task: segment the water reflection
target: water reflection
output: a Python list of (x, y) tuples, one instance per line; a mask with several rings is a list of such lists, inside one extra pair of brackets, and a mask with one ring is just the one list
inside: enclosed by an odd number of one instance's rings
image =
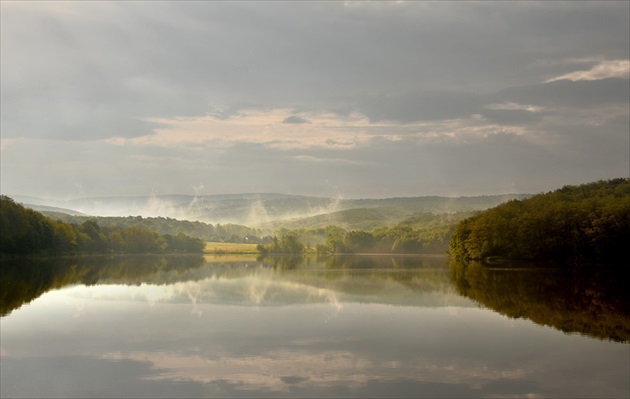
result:
[(213, 259), (196, 256), (125, 256), (111, 257), (48, 259), (9, 262), (3, 264), (1, 308), (3, 316), (50, 290), (74, 285), (97, 286), (92, 291), (101, 295), (105, 292), (122, 295), (114, 286), (129, 285), (124, 291), (127, 295), (147, 298), (150, 303), (158, 300), (176, 302), (237, 304), (262, 306), (307, 303), (329, 303), (339, 308), (339, 301), (434, 306), (465, 303), (455, 292), (446, 269), (444, 257), (431, 258), (345, 257), (318, 259), (287, 257), (267, 257), (260, 259), (235, 259), (217, 262)]
[[(93, 291), (101, 295), (106, 292), (144, 298), (147, 302), (166, 301), (182, 303), (213, 303), (263, 306), (306, 303), (328, 303), (339, 309), (342, 302), (391, 304), (411, 306), (472, 306), (465, 298), (512, 318), (523, 318), (570, 333), (575, 332), (599, 338), (630, 343), (630, 298), (626, 295), (625, 280), (609, 270), (586, 269), (572, 270), (545, 268), (494, 267), (476, 262), (466, 263), (451, 261), (444, 257), (344, 256), (317, 258), (271, 256), (260, 258), (237, 257), (229, 259), (187, 255), (183, 256), (112, 256), (15, 260), (2, 262), (0, 285), (0, 314), (5, 316), (48, 291), (74, 285), (97, 286)], [(114, 286), (132, 286), (117, 291)]]
[(204, 261), (202, 256), (189, 255), (177, 256), (146, 255), (142, 256), (100, 256), (57, 258), (40, 258), (8, 260), (0, 263), (0, 315), (4, 316), (48, 291), (76, 284), (90, 285), (114, 283), (131, 284), (140, 284), (147, 281), (158, 281), (162, 284), (187, 279), (185, 272), (203, 265)]
[(454, 282), (459, 293), (474, 300), (482, 305), (512, 318), (527, 318), (539, 324), (549, 326), (568, 333), (580, 333), (599, 338), (630, 343), (630, 298), (627, 294), (627, 284), (621, 273), (609, 268), (587, 268), (566, 270), (561, 268), (521, 268), (513, 264), (508, 267), (493, 267), (476, 262), (463, 263), (453, 261), (450, 265)]
[[(449, 268), (445, 257), (354, 257), (327, 259), (305, 259), (299, 264), (279, 259), (231, 259), (158, 257), (100, 258), (92, 264), (88, 259), (26, 265), (12, 264), (2, 276), (2, 307), (9, 313), (2, 318), (1, 397), (447, 397), (583, 397), (587, 396), (628, 397), (628, 345), (565, 334), (522, 319), (511, 319), (478, 306), (477, 302), (507, 314), (500, 306), (493, 307), (480, 300), (484, 289), (490, 297), (498, 295), (499, 278), (479, 264)], [(528, 292), (511, 277), (503, 281), (526, 297)], [(532, 280), (544, 291), (555, 287)], [(513, 302), (523, 298), (510, 296)]]

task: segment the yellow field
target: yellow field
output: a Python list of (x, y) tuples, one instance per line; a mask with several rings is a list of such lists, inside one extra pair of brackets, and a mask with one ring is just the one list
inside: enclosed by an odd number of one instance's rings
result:
[(238, 262), (256, 262), (260, 254), (218, 254), (206, 253), (204, 256), (204, 261), (207, 263), (215, 263)]
[(205, 243), (204, 253), (209, 254), (258, 254), (259, 252), (256, 248), (256, 244), (236, 243), (210, 242)]

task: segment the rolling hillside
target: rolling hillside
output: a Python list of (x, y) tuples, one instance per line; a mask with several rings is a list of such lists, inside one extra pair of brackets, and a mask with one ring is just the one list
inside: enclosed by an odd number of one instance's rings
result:
[(433, 196), (377, 199), (347, 199), (299, 196), (280, 194), (259, 193), (251, 194), (198, 196), (176, 195), (133, 197), (112, 197), (86, 198), (63, 201), (57, 201), (16, 195), (12, 197), (18, 202), (28, 204), (32, 207), (55, 207), (54, 211), (72, 214), (82, 214), (94, 216), (124, 216), (167, 217), (176, 219), (224, 224), (228, 223), (259, 227), (269, 227), (288, 226), (297, 227), (322, 226), (330, 224), (344, 224), (349, 228), (370, 228), (384, 223), (388, 225), (400, 223), (405, 220), (425, 213), (436, 214), (467, 212), (487, 209), (512, 199), (522, 199), (530, 196), (519, 194), (466, 197), (441, 197)]
[(272, 229), (282, 227), (289, 229), (298, 229), (302, 228), (311, 229), (322, 228), (331, 225), (339, 226), (347, 230), (362, 230), (369, 231), (377, 227), (403, 225), (414, 227), (429, 227), (437, 225), (454, 223), (471, 216), (473, 212), (441, 213), (415, 212), (413, 208), (407, 207), (395, 207), (358, 208), (302, 218), (280, 220), (260, 225), (259, 227)]

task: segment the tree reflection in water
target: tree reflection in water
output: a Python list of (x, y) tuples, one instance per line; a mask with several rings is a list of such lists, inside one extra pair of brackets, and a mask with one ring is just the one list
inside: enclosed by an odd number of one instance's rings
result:
[(463, 263), (454, 261), (450, 262), (450, 275), (444, 258), (426, 258), (379, 256), (343, 256), (320, 259), (297, 257), (267, 257), (254, 261), (207, 263), (201, 255), (148, 256), (100, 256), (2, 261), (0, 265), (0, 315), (5, 316), (48, 291), (72, 285), (121, 284), (129, 285), (152, 284), (162, 285), (191, 280), (199, 280), (213, 276), (228, 279), (238, 279), (250, 275), (260, 269), (268, 271), (266, 278), (297, 283), (310, 287), (330, 290), (362, 302), (372, 302), (420, 306), (432, 292), (450, 293), (455, 297), (462, 296), (511, 318), (523, 318), (569, 333), (577, 333), (618, 342), (630, 342), (630, 300), (626, 294), (625, 285), (618, 268), (582, 268), (578, 269), (529, 267), (512, 264), (488, 265), (477, 262)]
[[(100, 283), (106, 283), (121, 282), (125, 284), (140, 284), (150, 278), (168, 272), (171, 280), (177, 281), (177, 275), (192, 268), (197, 268), (205, 263), (202, 255), (176, 255), (172, 256), (158, 255), (127, 255), (125, 256), (99, 256), (56, 258), (41, 258), (8, 260), (0, 263), (0, 315), (5, 316), (21, 306), (37, 298), (45, 292), (71, 285), (94, 285)], [(165, 280), (161, 284), (169, 282)]]
[(450, 265), (452, 277), (458, 293), (471, 299), (486, 307), (512, 318), (526, 318), (538, 324), (549, 326), (567, 333), (579, 333), (598, 338), (621, 342), (630, 342), (630, 301), (626, 289), (626, 281), (617, 267), (595, 267), (566, 269), (522, 267), (516, 264), (506, 264), (499, 267), (478, 262), (463, 262), (453, 260)]

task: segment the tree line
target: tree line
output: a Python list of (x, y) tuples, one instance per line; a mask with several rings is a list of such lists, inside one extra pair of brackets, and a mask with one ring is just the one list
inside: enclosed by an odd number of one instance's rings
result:
[(115, 226), (102, 227), (96, 221), (89, 219), (79, 224), (72, 224), (46, 217), (41, 213), (25, 207), (6, 196), (0, 196), (0, 253), (15, 255), (43, 254), (80, 253), (154, 253), (177, 252), (187, 253), (202, 252), (205, 246), (203, 242), (197, 238), (190, 237), (182, 233), (174, 235), (168, 234), (161, 235), (149, 229), (136, 226), (125, 227)]
[(58, 220), (73, 224), (80, 224), (88, 220), (94, 220), (102, 227), (139, 227), (151, 230), (161, 235), (176, 235), (183, 234), (198, 238), (204, 241), (217, 242), (250, 243), (256, 244), (270, 242), (272, 237), (265, 230), (234, 224), (211, 224), (198, 221), (180, 220), (167, 217), (152, 217), (130, 216), (123, 217), (83, 216), (76, 216), (55, 212), (47, 212), (46, 214)]
[(445, 253), (448, 247), (449, 236), (454, 226), (445, 225), (432, 228), (413, 228), (409, 226), (400, 225), (389, 227), (380, 227), (367, 231), (353, 230), (349, 231), (337, 230), (332, 230), (328, 235), (325, 243), (316, 247), (318, 253), (385, 253), (400, 254)]
[(537, 195), (528, 199), (511, 201), (480, 213), (459, 223), (451, 237), (449, 245), (450, 253), (456, 257), (464, 259), (486, 259), (492, 257), (527, 260), (571, 261), (579, 263), (589, 261), (614, 261), (624, 259), (627, 255), (627, 246), (630, 241), (630, 178), (619, 178), (576, 186), (567, 186), (552, 192)]
[(257, 247), (258, 251), (262, 254), (276, 253), (291, 254), (299, 254), (304, 252), (306, 248), (304, 244), (299, 240), (296, 234), (292, 233), (282, 235), (279, 239), (277, 236), (274, 236), (272, 242), (267, 244), (258, 244)]
[[(337, 226), (330, 226), (318, 229), (300, 229), (294, 230), (278, 229), (279, 236), (275, 235), (271, 243), (260, 244), (256, 247), (262, 254), (273, 253), (285, 253), (294, 254), (314, 250), (319, 254), (350, 253), (384, 253), (399, 254), (446, 253), (450, 235), (455, 226), (455, 224), (429, 228), (414, 228), (402, 225), (396, 226), (375, 228), (370, 231), (354, 230), (349, 231)], [(310, 245), (314, 240), (315, 246)]]

